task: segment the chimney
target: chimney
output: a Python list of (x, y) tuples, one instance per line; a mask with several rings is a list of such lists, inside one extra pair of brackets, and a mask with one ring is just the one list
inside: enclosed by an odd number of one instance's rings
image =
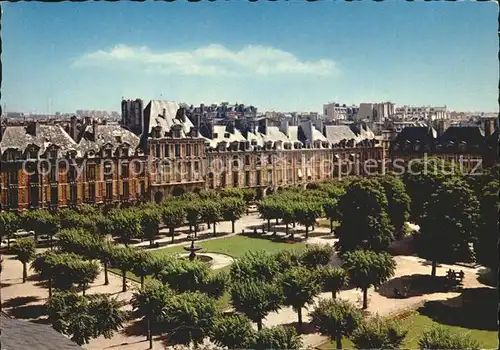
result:
[(229, 122), (228, 120), (228, 123), (226, 127), (227, 132), (231, 133), (232, 134), (236, 133), (235, 132), (235, 129), (234, 120), (230, 120)]
[(207, 133), (208, 133), (207, 137), (210, 139), (214, 138), (213, 137), (214, 129), (213, 121), (210, 119), (206, 121), (207, 129)]
[(77, 124), (77, 120), (76, 116), (72, 116), (70, 120), (70, 127), (69, 131), (70, 135), (73, 139), (73, 140), (77, 141), (77, 130), (76, 126)]
[(263, 134), (267, 135), (268, 127), (268, 119), (266, 118), (262, 118), (260, 121), (259, 132)]
[(316, 129), (318, 129), (323, 135), (325, 134), (324, 129), (324, 125), (323, 120), (319, 119), (316, 119), (315, 121), (315, 125)]
[(163, 108), (162, 115), (165, 120), (166, 118), (166, 108)]
[(288, 136), (289, 134), (289, 123), (288, 119), (282, 119), (280, 123), (280, 131), (284, 133), (284, 134)]
[(487, 118), (484, 122), (485, 124), (484, 128), (485, 132), (485, 136), (488, 137), (492, 135), (495, 131), (495, 119), (491, 118)]
[(40, 125), (39, 121), (33, 121), (28, 125), (27, 132), (33, 136), (36, 137), (40, 135)]
[(95, 118), (92, 122), (92, 127), (93, 139), (94, 143), (97, 139), (98, 129), (98, 123), (96, 119)]

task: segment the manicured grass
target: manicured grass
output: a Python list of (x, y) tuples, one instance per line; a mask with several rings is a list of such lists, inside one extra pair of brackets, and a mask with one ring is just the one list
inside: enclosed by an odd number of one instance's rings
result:
[[(419, 349), (418, 341), (423, 331), (433, 326), (444, 326), (451, 329), (452, 331), (459, 332), (463, 334), (467, 333), (472, 338), (478, 341), (483, 348), (489, 349), (498, 348), (498, 335), (496, 331), (479, 330), (475, 329), (469, 329), (456, 326), (444, 325), (434, 321), (430, 318), (415, 311), (414, 315), (400, 321), (410, 329), (402, 348), (409, 349)], [(328, 342), (319, 346), (319, 349), (325, 350), (336, 349), (335, 342)], [(352, 342), (348, 339), (343, 339), (343, 349), (353, 349), (354, 347)]]
[[(239, 258), (249, 251), (257, 251), (262, 250), (271, 253), (276, 253), (282, 250), (289, 249), (300, 249), (305, 247), (305, 244), (301, 243), (292, 243), (274, 242), (268, 239), (262, 238), (255, 238), (237, 235), (227, 238), (223, 238), (205, 241), (196, 243), (203, 248), (199, 252), (226, 254), (235, 258)], [(177, 246), (173, 247), (152, 251), (153, 254), (160, 254), (185, 253), (183, 246)]]

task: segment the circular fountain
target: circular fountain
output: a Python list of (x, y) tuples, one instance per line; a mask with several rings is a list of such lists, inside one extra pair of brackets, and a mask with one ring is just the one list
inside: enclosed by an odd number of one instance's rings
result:
[(191, 261), (195, 260), (197, 256), (196, 253), (198, 251), (202, 249), (200, 246), (195, 246), (195, 240), (194, 236), (191, 236), (191, 245), (182, 248), (190, 253), (188, 257), (190, 261)]

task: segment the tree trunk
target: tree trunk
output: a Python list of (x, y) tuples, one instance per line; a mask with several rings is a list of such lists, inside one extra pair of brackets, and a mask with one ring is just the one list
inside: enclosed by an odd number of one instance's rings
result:
[(338, 333), (337, 332), (335, 339), (336, 337), (336, 349), (342, 349), (342, 336)]
[(171, 243), (174, 243), (175, 233), (175, 229), (173, 228), (169, 228), (171, 237)]
[(296, 223), (294, 221), (292, 225), (293, 225), (293, 229), (294, 228), (296, 227)]
[(192, 232), (192, 226), (190, 223), (189, 228), (189, 234), (193, 233)]
[(147, 324), (147, 338), (149, 341), (149, 349), (153, 349), (153, 340), (151, 332), (151, 328), (150, 319), (148, 315)]
[(298, 317), (298, 321), (299, 329), (302, 330), (303, 321), (302, 318), (302, 308), (298, 308), (297, 311)]
[(367, 309), (367, 307), (368, 299), (367, 301), (368, 296), (367, 294), (368, 288), (363, 288), (363, 307), (361, 308), (366, 309)]
[(436, 276), (437, 261), (435, 260), (433, 260), (432, 263), (431, 276), (434, 277)]
[(231, 221), (232, 225), (232, 233), (235, 233), (235, 221), (233, 220)]
[(211, 222), (207, 222), (207, 228), (210, 229), (211, 228), (210, 223)]
[(108, 263), (106, 262), (103, 263), (104, 267), (104, 279), (105, 277), (104, 285), (109, 285), (108, 270)]
[(85, 296), (86, 289), (86, 285), (84, 282), (82, 285), (82, 295)]
[(276, 222), (274, 223), (278, 224), (278, 218), (276, 218)]
[(194, 227), (194, 235), (196, 239), (197, 237), (198, 225), (196, 224)]
[(336, 294), (338, 293), (336, 291), (332, 291), (332, 299), (336, 299)]
[(52, 280), (50, 277), (48, 280), (49, 297), (50, 299), (52, 295)]
[(126, 292), (127, 291), (126, 278), (126, 271), (124, 270), (122, 270), (122, 292)]
[(50, 235), (49, 236), (49, 247), (52, 252), (53, 249), (53, 238), (52, 234)]
[(213, 235), (215, 238), (216, 234), (216, 224), (214, 221), (213, 226)]
[(330, 218), (330, 233), (333, 233), (333, 220), (334, 219)]
[(258, 320), (260, 321), (257, 321), (257, 325), (258, 331), (262, 330), (263, 325), (262, 324), (262, 320)]
[(270, 231), (270, 219), (267, 220), (268, 231)]
[(309, 228), (306, 224), (305, 238), (308, 239), (309, 229)]
[(27, 279), (27, 263), (23, 262), (23, 283), (25, 283)]
[(140, 280), (141, 288), (145, 287), (144, 286), (144, 278), (145, 280), (144, 275), (142, 275), (140, 276)]
[(288, 232), (289, 226), (288, 228), (288, 223), (286, 223), (285, 227), (286, 233), (288, 236)]

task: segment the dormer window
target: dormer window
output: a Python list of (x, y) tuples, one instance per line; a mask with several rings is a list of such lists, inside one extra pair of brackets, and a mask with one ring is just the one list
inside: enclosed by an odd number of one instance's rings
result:
[(108, 158), (112, 157), (112, 150), (110, 149), (106, 149), (105, 152), (105, 157), (109, 157)]
[(129, 149), (128, 147), (124, 147), (122, 150), (122, 156), (126, 157), (126, 155), (127, 157), (129, 153)]
[(28, 159), (37, 159), (38, 155), (38, 151), (33, 149), (32, 149), (28, 151)]
[(224, 133), (224, 138), (229, 138), (230, 137), (230, 133)]
[(251, 141), (251, 145), (254, 146), (258, 145), (257, 144), (257, 139), (256, 141), (255, 139)]
[(53, 159), (57, 158), (57, 151), (56, 149), (52, 149), (51, 151), (50, 149), (49, 156), (52, 160)]
[(121, 143), (122, 141), (122, 140), (121, 136), (115, 136), (115, 139), (117, 143)]

